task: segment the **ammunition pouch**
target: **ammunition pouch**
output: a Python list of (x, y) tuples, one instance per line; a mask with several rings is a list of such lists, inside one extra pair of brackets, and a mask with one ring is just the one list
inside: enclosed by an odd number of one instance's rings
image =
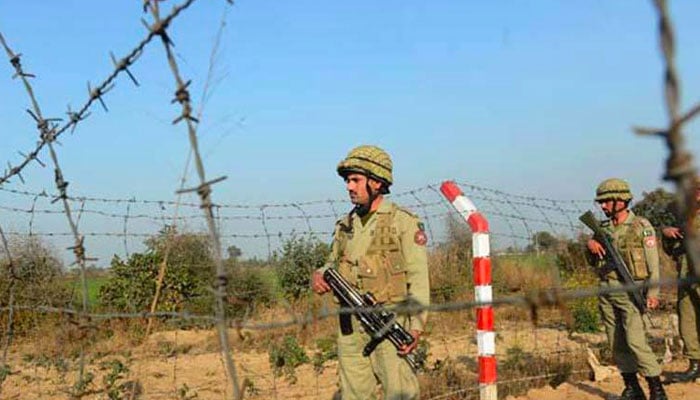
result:
[(378, 303), (393, 303), (398, 302), (406, 298), (407, 294), (407, 272), (397, 258), (382, 254), (369, 254), (360, 258), (357, 269), (358, 285), (361, 289), (372, 293)]

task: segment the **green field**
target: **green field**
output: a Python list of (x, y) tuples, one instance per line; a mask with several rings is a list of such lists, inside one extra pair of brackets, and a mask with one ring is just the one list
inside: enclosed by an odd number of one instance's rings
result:
[[(109, 278), (107, 274), (102, 275), (95, 275), (86, 277), (87, 282), (88, 304), (91, 309), (94, 309), (99, 303), (98, 295), (101, 287), (107, 282)], [(79, 276), (74, 276), (66, 280), (67, 285), (73, 293), (74, 305), (79, 306), (82, 304), (83, 296), (83, 286)]]

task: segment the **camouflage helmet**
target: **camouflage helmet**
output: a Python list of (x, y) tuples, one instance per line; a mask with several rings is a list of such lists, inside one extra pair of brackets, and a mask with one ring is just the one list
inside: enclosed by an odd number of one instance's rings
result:
[(596, 190), (596, 194), (595, 201), (617, 200), (628, 201), (633, 198), (629, 185), (626, 181), (618, 178), (611, 178), (605, 180), (599, 184)]
[(337, 173), (343, 178), (352, 173), (360, 173), (385, 184), (386, 189), (393, 183), (392, 169), (393, 165), (390, 156), (382, 149), (376, 146), (370, 145), (361, 145), (351, 150), (343, 160), (341, 160), (337, 167)]

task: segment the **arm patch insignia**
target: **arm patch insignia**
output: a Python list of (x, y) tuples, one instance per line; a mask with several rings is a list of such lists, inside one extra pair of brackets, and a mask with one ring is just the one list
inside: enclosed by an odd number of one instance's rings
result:
[(415, 232), (414, 237), (414, 242), (419, 245), (422, 246), (426, 245), (426, 244), (428, 240), (427, 236), (424, 230), (419, 229)]
[(644, 243), (645, 247), (650, 248), (652, 248), (656, 246), (656, 238), (653, 236), (647, 236), (646, 238), (645, 236)]

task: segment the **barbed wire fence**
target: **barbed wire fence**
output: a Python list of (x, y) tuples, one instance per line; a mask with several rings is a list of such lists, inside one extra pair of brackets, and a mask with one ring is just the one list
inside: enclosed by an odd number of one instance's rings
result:
[[(222, 249), (236, 247), (247, 256), (268, 265), (279, 256), (285, 243), (298, 236), (328, 242), (333, 224), (347, 209), (347, 200), (333, 199), (281, 204), (239, 204), (213, 203), (212, 186), (226, 178), (208, 179), (198, 148), (197, 126), (187, 82), (180, 74), (167, 28), (179, 15), (196, 1), (190, 0), (174, 6), (170, 14), (161, 18), (159, 1), (144, 1), (144, 11), (152, 15), (145, 38), (120, 61), (113, 57), (115, 68), (96, 88), (88, 87), (89, 98), (76, 113), (69, 109), (67, 122), (45, 117), (28, 80), (35, 76), (24, 71), (19, 55), (0, 37), (16, 76), (23, 82), (33, 108), (28, 111), (38, 127), (39, 139), (35, 148), (22, 156), (22, 162), (8, 166), (0, 180), (0, 208), (5, 216), (0, 227), (5, 271), (7, 300), (0, 302), (0, 320), (6, 323), (0, 367), (0, 392), (14, 398), (62, 393), (78, 398), (107, 395), (115, 388), (127, 398), (164, 398), (193, 396), (279, 398), (297, 392), (324, 399), (336, 389), (334, 375), (317, 371), (315, 387), (278, 381), (265, 357), (254, 359), (241, 352), (234, 362), (230, 331), (243, 338), (251, 332), (276, 336), (290, 328), (297, 337), (308, 335), (308, 328), (329, 321), (342, 312), (326, 306), (307, 308), (277, 298), (268, 308), (268, 314), (247, 312), (243, 318), (231, 318), (226, 311), (229, 278)], [(185, 123), (199, 183), (194, 188), (186, 189), (184, 177), (178, 195), (196, 192), (200, 201), (129, 199), (69, 195), (54, 144), (62, 133), (76, 128), (97, 101), (107, 111), (104, 95), (114, 87), (115, 78), (124, 73), (137, 87), (139, 83), (129, 69), (153, 38), (161, 39), (176, 86), (174, 101), (182, 107), (173, 124)], [(89, 267), (107, 267), (106, 260), (117, 254), (123, 261), (145, 250), (144, 241), (165, 232), (190, 232), (207, 236), (213, 249), (215, 310), (210, 314), (158, 310), (159, 292), (167, 270), (168, 256), (160, 262), (156, 293), (149, 307), (138, 312), (120, 312), (90, 305)], [(584, 231), (577, 217), (593, 205), (590, 200), (567, 200), (514, 194), (457, 181), (465, 192), (489, 218), (497, 261), (505, 267), (512, 256), (518, 269), (524, 266), (522, 259), (513, 256), (545, 253), (547, 245), (537, 242), (541, 232), (548, 232), (561, 241), (575, 241)], [(153, 318), (215, 325), (219, 356), (208, 360), (220, 363), (221, 370), (190, 365), (193, 360), (181, 361), (194, 346), (183, 330), (168, 336), (159, 331), (152, 334), (160, 337), (157, 367), (172, 371), (170, 383), (156, 382), (165, 376), (132, 355), (124, 356), (136, 366), (126, 379), (123, 371), (111, 375), (100, 368), (88, 371), (100, 357), (95, 350), (95, 330), (106, 329), (101, 321), (148, 320), (147, 332), (151, 334)], [(502, 308), (513, 306), (529, 308), (530, 316), (519, 323), (507, 319), (499, 329), (515, 336), (508, 350), (525, 352), (507, 359), (532, 361), (544, 353), (555, 354), (560, 365), (562, 354), (581, 354), (581, 347), (570, 340), (570, 333), (561, 323), (530, 328), (529, 321), (542, 321), (546, 308), (564, 309), (567, 302), (594, 297), (603, 293), (599, 288), (562, 289), (558, 278), (536, 289), (508, 295), (508, 288), (492, 303)], [(58, 248), (68, 248), (73, 254), (72, 265), (77, 266), (80, 304), (55, 305), (46, 299), (34, 304), (17, 303), (17, 286), (26, 282), (17, 267), (19, 257), (13, 239), (36, 238)], [(671, 154), (667, 166), (667, 177), (678, 184), (679, 203), (691, 222), (695, 214), (692, 158), (683, 146), (682, 127), (700, 111), (697, 105), (681, 117), (679, 109), (679, 82), (673, 62), (673, 34), (665, 1), (657, 0), (655, 4), (660, 16), (660, 34), (666, 67), (665, 80), (669, 127), (661, 130), (637, 129), (642, 133), (654, 133), (665, 138)], [(76, 379), (71, 387), (64, 376), (69, 367), (54, 360), (47, 368), (17, 343), (15, 321), (20, 313), (56, 317), (60, 325), (75, 326), (79, 345)], [(420, 215), (431, 238), (430, 252), (437, 255), (454, 236), (450, 226), (455, 217), (447, 203), (442, 199), (436, 183), (392, 195), (393, 199)], [(467, 372), (476, 353), (466, 327), (460, 364), (467, 367), (464, 378), (433, 382), (424, 395), (425, 399), (472, 398), (478, 393), (475, 378)], [(26, 185), (22, 171), (34, 161), (44, 166), (38, 155), (47, 147), (53, 165), (56, 194), (6, 187), (14, 176)], [(481, 304), (459, 298), (445, 298), (427, 308), (438, 314), (469, 311)], [(499, 386), (534, 381), (548, 382), (563, 375), (550, 369), (534, 369), (526, 376), (499, 378)], [(442, 338), (442, 345), (434, 344), (433, 362), (446, 362), (455, 351), (447, 349), (455, 343)], [(32, 392), (17, 383), (20, 377), (37, 384), (38, 392)], [(700, 246), (690, 234), (689, 247), (692, 256), (700, 254)], [(673, 279), (660, 282), (664, 288), (692, 282)], [(43, 332), (38, 316), (32, 321), (38, 340)], [(94, 389), (95, 373), (104, 378), (103, 389)], [(205, 340), (197, 341), (202, 357), (209, 348)], [(35, 365), (31, 374), (22, 372), (19, 365)], [(397, 311), (411, 313), (423, 308), (411, 306)], [(51, 366), (62, 379), (49, 380)], [(559, 353), (544, 347), (545, 342), (555, 343)], [(86, 254), (85, 238), (90, 238), (90, 258)], [(589, 371), (572, 368), (568, 374), (583, 374)], [(118, 378), (130, 385), (116, 388)], [(637, 288), (624, 286), (614, 291), (629, 291)], [(434, 365), (432, 373), (439, 375), (443, 370)], [(331, 330), (320, 328), (315, 333), (328, 334)]]

